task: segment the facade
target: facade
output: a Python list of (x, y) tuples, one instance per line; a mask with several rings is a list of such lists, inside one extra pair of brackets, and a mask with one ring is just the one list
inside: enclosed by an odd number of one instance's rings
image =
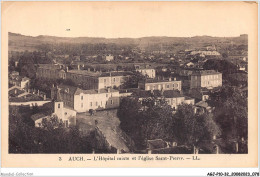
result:
[(106, 61), (110, 61), (114, 60), (114, 56), (112, 55), (105, 55), (104, 58)]
[(195, 50), (197, 51), (193, 51), (189, 54), (191, 55), (195, 55), (208, 56), (220, 56), (220, 53), (214, 50), (213, 51), (209, 50), (210, 51), (204, 50)]
[(142, 99), (150, 98), (154, 97), (158, 99), (165, 99), (165, 100), (168, 104), (169, 105), (174, 109), (174, 112), (178, 107), (178, 106), (185, 103), (185, 104), (189, 104), (193, 105), (195, 104), (195, 100), (193, 98), (187, 97), (183, 95), (178, 91), (174, 90), (166, 90), (158, 91), (160, 90), (155, 90), (149, 91), (142, 90), (134, 92), (133, 95), (139, 98), (139, 102), (140, 101), (144, 100)]
[(21, 77), (18, 72), (15, 71), (13, 72), (9, 75), (9, 84), (15, 86), (20, 87), (22, 89), (27, 89), (29, 88), (30, 80), (29, 78), (25, 77)]
[(22, 89), (27, 89), (29, 88), (30, 80), (30, 79), (26, 77), (17, 76), (11, 77), (13, 76), (9, 77), (9, 83), (12, 85), (20, 87)]
[(42, 65), (40, 65), (37, 69), (36, 76), (37, 78), (52, 79), (66, 78), (66, 76), (64, 76), (60, 73), (65, 73), (64, 69), (62, 72), (62, 69), (61, 65), (44, 64)]
[(175, 80), (171, 80), (171, 78), (168, 80), (150, 80), (142, 81), (138, 83), (138, 88), (145, 90), (177, 90), (181, 91), (182, 86), (180, 85), (182, 84), (181, 81), (178, 81), (174, 79)]
[(71, 125), (76, 125), (76, 116), (77, 112), (75, 110), (68, 107), (64, 107), (64, 106), (63, 102), (54, 102), (54, 114), (60, 119), (64, 122), (66, 128), (67, 127)]
[(141, 65), (135, 65), (135, 69), (136, 71), (141, 73), (142, 75), (147, 76), (149, 77), (147, 78), (155, 78), (156, 76), (156, 74), (155, 69), (152, 68), (148, 65), (143, 66)]
[(66, 74), (66, 78), (71, 80), (77, 84), (81, 84), (85, 86), (83, 87), (86, 89), (98, 89), (98, 77), (99, 77), (101, 73), (99, 72), (93, 72), (85, 70), (68, 70)]
[(191, 76), (191, 83), (190, 88), (206, 88), (211, 89), (217, 87), (221, 87), (222, 85), (222, 73), (217, 72), (213, 70), (200, 70), (202, 71), (193, 72), (193, 74)]
[(111, 88), (103, 89), (83, 90), (76, 87), (69, 86), (65, 85), (61, 85), (57, 87), (53, 87), (51, 97), (55, 100), (64, 102), (64, 107), (68, 107), (73, 109), (78, 112), (85, 112), (91, 110), (89, 109), (97, 110), (110, 109), (114, 108), (118, 108), (119, 104), (119, 91)]
[(107, 88), (109, 87), (114, 88), (114, 87), (119, 88), (127, 81), (132, 74), (131, 72), (112, 72), (108, 73), (102, 73), (98, 78), (98, 89)]

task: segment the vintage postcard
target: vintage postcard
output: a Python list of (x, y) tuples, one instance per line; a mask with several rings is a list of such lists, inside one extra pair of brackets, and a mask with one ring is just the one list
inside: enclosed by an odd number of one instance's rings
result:
[(3, 1), (2, 6), (2, 71), (1, 95), (2, 167), (258, 167), (258, 162), (258, 60), (258, 2), (104, 2), (11, 2)]

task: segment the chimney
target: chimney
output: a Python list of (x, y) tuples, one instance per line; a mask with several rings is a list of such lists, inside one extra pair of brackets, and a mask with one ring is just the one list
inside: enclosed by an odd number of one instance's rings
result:
[(52, 85), (53, 89), (55, 86), (53, 83)]
[(174, 77), (174, 81), (176, 81), (176, 77)]
[(38, 90), (37, 94), (40, 95), (40, 91)]
[(78, 65), (78, 70), (80, 70), (80, 65)]
[(170, 76), (169, 81), (172, 81), (171, 77)]
[(112, 75), (110, 71), (110, 73), (110, 78)]
[(95, 67), (94, 69), (94, 73), (96, 71)]
[(109, 94), (110, 91), (111, 93), (111, 88), (109, 87), (107, 89)]
[(82, 67), (84, 68), (85, 66), (83, 63)]
[(17, 94), (17, 90), (15, 88), (15, 94)]
[(89, 73), (90, 72), (90, 68), (88, 68)]
[(69, 70), (69, 68), (67, 66), (66, 69), (67, 73)]
[(43, 99), (46, 100), (46, 96), (45, 93)]

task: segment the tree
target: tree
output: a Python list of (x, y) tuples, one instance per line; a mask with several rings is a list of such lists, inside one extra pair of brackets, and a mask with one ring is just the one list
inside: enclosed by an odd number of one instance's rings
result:
[(239, 139), (243, 138), (247, 139), (248, 133), (248, 101), (247, 96), (242, 93), (239, 88), (231, 86), (225, 86), (218, 92), (212, 92), (210, 96), (211, 100), (210, 98), (209, 104), (215, 107), (214, 113), (216, 121), (220, 126), (222, 128), (223, 134), (223, 138), (226, 139)]
[(126, 80), (122, 86), (122, 88), (137, 88), (138, 86), (138, 82), (144, 80), (145, 80), (146, 77), (140, 73), (138, 72), (133, 72), (133, 75), (130, 76), (128, 80)]
[(198, 114), (195, 113), (193, 107), (192, 109), (192, 105), (182, 104), (184, 105), (179, 105), (177, 110), (173, 117), (173, 132), (175, 138), (179, 144), (184, 144), (188, 146), (193, 146), (198, 147), (201, 142), (206, 141), (211, 141), (213, 137), (214, 134), (216, 136), (221, 134), (220, 130), (218, 126), (213, 119), (213, 118), (212, 114), (208, 113)]

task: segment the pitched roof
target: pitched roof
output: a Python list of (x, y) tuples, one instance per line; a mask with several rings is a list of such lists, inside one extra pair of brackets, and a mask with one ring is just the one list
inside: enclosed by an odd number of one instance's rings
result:
[(208, 108), (209, 107), (208, 103), (204, 101), (201, 101), (195, 104), (195, 105), (199, 107)]
[(141, 82), (150, 83), (156, 83), (169, 82), (178, 82), (180, 81), (175, 80), (171, 80), (171, 81), (168, 79), (169, 80), (157, 79), (147, 79)]
[(135, 69), (154, 69), (151, 65), (147, 64), (148, 65), (143, 64), (141, 65), (134, 65)]
[(112, 88), (102, 89), (96, 90), (98, 89), (86, 90), (80, 89), (80, 88), (68, 85), (67, 85), (62, 84), (57, 87), (60, 88), (62, 92), (66, 92), (74, 95), (78, 95), (82, 93), (85, 94), (95, 94), (104, 93), (115, 92), (119, 92), (119, 91)]
[(221, 74), (221, 73), (214, 70), (200, 70), (202, 71), (197, 71), (192, 73), (192, 75), (208, 75), (217, 74)]
[(163, 96), (166, 98), (172, 98), (181, 97), (185, 97), (182, 95), (181, 94), (179, 91), (173, 90), (166, 90), (164, 91), (163, 92)]
[(35, 121), (42, 118), (49, 116), (42, 113), (37, 113), (33, 115), (32, 114), (31, 118), (34, 122)]
[(102, 74), (99, 72), (94, 72), (86, 70), (69, 70), (68, 73), (76, 74), (81, 75), (89, 76), (96, 77), (100, 76)]
[(140, 98), (148, 98), (153, 96), (151, 92), (152, 91), (140, 90), (136, 90), (138, 91), (134, 91), (133, 94), (134, 95)]
[(111, 73), (111, 76), (124, 76), (133, 75), (133, 73), (132, 72), (128, 72), (120, 71), (118, 72), (105, 72), (100, 75), (100, 77), (109, 77)]

